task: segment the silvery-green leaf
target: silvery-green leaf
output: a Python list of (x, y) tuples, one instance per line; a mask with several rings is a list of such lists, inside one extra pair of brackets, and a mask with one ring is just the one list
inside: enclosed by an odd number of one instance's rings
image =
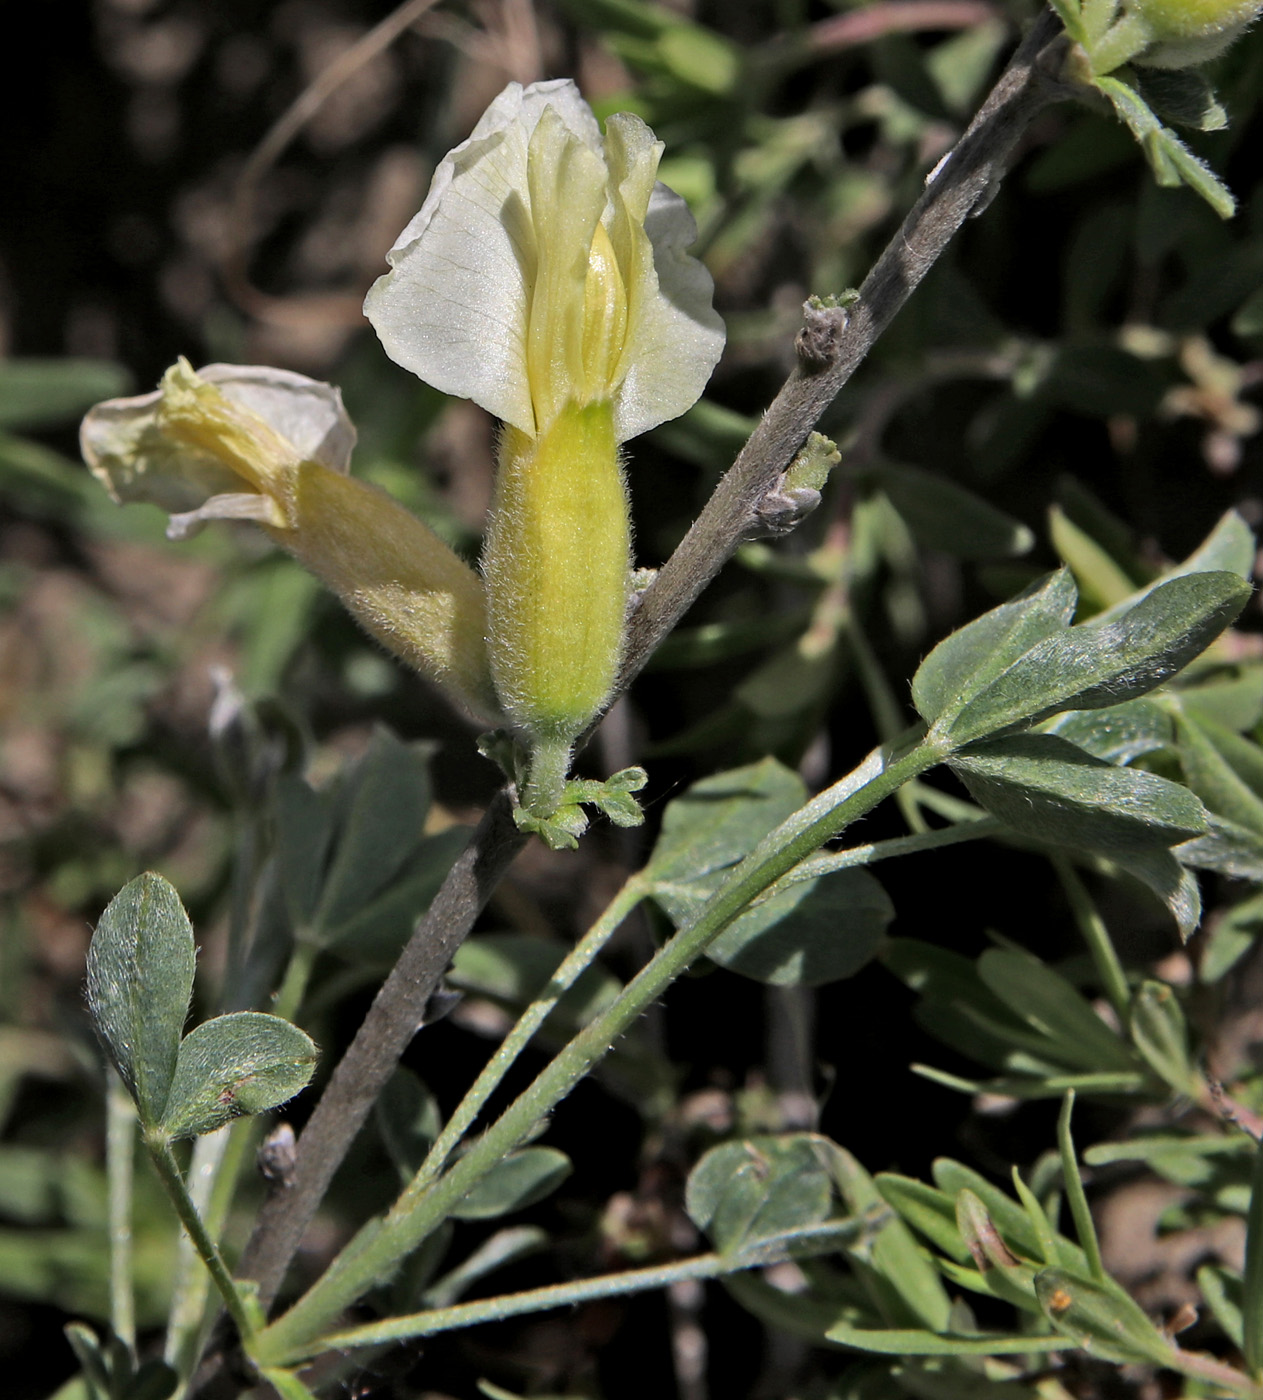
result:
[(1190, 1059), (1187, 1024), (1174, 989), (1164, 982), (1146, 979), (1133, 994), (1129, 1015), (1129, 1028), (1133, 1042), (1151, 1068), (1177, 1093), (1196, 1098), (1202, 1085)]
[(174, 888), (163, 877), (150, 873), (135, 878), (107, 905), (91, 941), (87, 965), (87, 996), (97, 1030), (136, 1103), (142, 1123), (150, 1126), (161, 1120), (176, 1069), (182, 1031), (191, 1000), (195, 962), (193, 929)]
[(1221, 729), (1211, 721), (1196, 721), (1186, 714), (1181, 716), (1178, 725), (1178, 753), (1187, 783), (1216, 816), (1263, 836), (1263, 800), (1251, 779), (1257, 782), (1263, 777), (1263, 757), (1256, 746), (1246, 739)]
[(1175, 921), (1181, 938), (1187, 941), (1198, 928), (1201, 918), (1201, 898), (1197, 878), (1191, 870), (1185, 868), (1185, 852), (1210, 837), (1204, 836), (1192, 842), (1185, 842), (1175, 850), (1157, 849), (1111, 853), (1110, 862), (1145, 885), (1165, 904)]
[(867, 1217), (877, 1213), (880, 1224), (848, 1252), (854, 1270), (879, 1315), (894, 1326), (927, 1326), (937, 1331), (946, 1330), (952, 1322), (953, 1306), (933, 1259), (900, 1218), (880, 1219), (885, 1203), (874, 1179), (851, 1153), (835, 1145), (830, 1158), (842, 1197), (853, 1216)]
[(1157, 700), (1144, 697), (1105, 709), (1069, 711), (1049, 722), (1045, 732), (1056, 734), (1110, 764), (1128, 765), (1136, 758), (1167, 746), (1173, 742), (1175, 730), (1174, 722), (1167, 708)]
[(1114, 621), (1100, 626), (1084, 625), (1056, 633), (1026, 652), (962, 707), (942, 728), (956, 746), (1038, 721), (1063, 710), (1105, 708), (1144, 694), (1171, 678), (1211, 643), (1234, 619), (1249, 599), (1251, 588), (1234, 574), (1222, 571), (1181, 576), (1160, 585)]
[(1211, 812), (1209, 816), (1209, 827), (1206, 833), (1175, 848), (1174, 853), (1181, 863), (1199, 869), (1211, 870), (1231, 877), (1263, 881), (1263, 837), (1253, 829), (1242, 827)]
[(1174, 1344), (1157, 1329), (1137, 1304), (1115, 1287), (1111, 1288), (1062, 1269), (1045, 1269), (1035, 1276), (1035, 1286), (1044, 1314), (1057, 1330), (1091, 1355), (1121, 1365), (1135, 1364), (1166, 1365), (1170, 1362)]
[(800, 777), (772, 758), (703, 779), (667, 805), (660, 834), (645, 873), (655, 881), (654, 897), (673, 917), (677, 899), (688, 900), (688, 887), (717, 872), (725, 871), (751, 852), (760, 840), (801, 805), (807, 793)]
[(860, 867), (797, 883), (747, 907), (707, 949), (706, 956), (724, 968), (775, 986), (819, 986), (854, 975), (873, 958), (896, 909), (876, 877)]
[(372, 742), (347, 777), (338, 796), (336, 819), (338, 826), (313, 923), (326, 935), (334, 935), (341, 924), (354, 918), (390, 882), (422, 840), (424, 822), (431, 798), (428, 752), (402, 742), (385, 728), (377, 730)]
[(835, 1149), (828, 1140), (813, 1134), (800, 1133), (781, 1137), (763, 1137), (725, 1143), (709, 1150), (691, 1171), (686, 1190), (686, 1209), (695, 1225), (706, 1232), (717, 1250), (726, 1254), (738, 1254), (747, 1247), (771, 1239), (788, 1238), (839, 1213), (833, 1172), (829, 1158)]
[(1012, 1014), (1050, 1040), (1049, 1052), (1067, 1063), (1090, 1071), (1105, 1070), (1124, 1071), (1137, 1067), (1133, 1050), (1096, 1013), (1086, 998), (1067, 980), (1041, 960), (1024, 951), (1011, 948), (987, 949), (977, 961), (979, 977)]
[(475, 1185), (451, 1213), (457, 1219), (476, 1220), (496, 1218), (527, 1206), (548, 1196), (574, 1169), (565, 1153), (552, 1148), (528, 1146), (500, 1160)]
[(912, 681), (913, 700), (920, 715), (932, 724), (957, 712), (961, 706), (1016, 660), (1045, 639), (1070, 627), (1078, 597), (1072, 574), (1066, 568), (1037, 582), (1016, 598), (992, 610), (942, 640), (922, 663)]
[(1104, 855), (1171, 846), (1204, 833), (1208, 818), (1197, 798), (1184, 787), (1143, 770), (1116, 767), (1053, 734), (1020, 734), (976, 744), (958, 752), (950, 762), (977, 802), (1017, 832), (1035, 840), (1095, 851)]
[(436, 1100), (417, 1075), (401, 1065), (394, 1072), (376, 1101), (374, 1113), (377, 1126), (390, 1157), (405, 1184), (414, 1176), (442, 1128), (442, 1119)]
[(887, 463), (875, 469), (875, 480), (920, 544), (966, 559), (1002, 558), (1026, 553), (1035, 541), (1030, 529), (955, 482), (919, 468)]
[(891, 1329), (854, 1326), (847, 1322), (837, 1322), (827, 1331), (827, 1339), (835, 1344), (881, 1355), (924, 1356), (994, 1356), (1051, 1352), (1065, 1347), (1063, 1338), (1014, 1334), (980, 1333), (957, 1334), (919, 1329)]
[(247, 1010), (218, 1017), (197, 1026), (180, 1044), (178, 1061), (160, 1128), (172, 1139), (208, 1133), (239, 1116), (267, 1111), (287, 1101), (307, 1085), (315, 1069), (318, 1054), (316, 1046), (304, 1032), (279, 1017)]

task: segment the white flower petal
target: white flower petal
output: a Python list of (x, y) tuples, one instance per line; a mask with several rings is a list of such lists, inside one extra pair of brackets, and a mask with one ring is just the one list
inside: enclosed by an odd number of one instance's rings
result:
[(535, 428), (526, 358), (528, 288), (534, 278), (535, 241), (525, 202), (528, 141), (544, 110), (550, 106), (592, 150), (601, 150), (599, 127), (571, 80), (560, 80), (523, 87), (512, 83), (494, 100), (470, 137), (441, 161), (424, 204), (387, 256), (393, 270), (374, 283), (365, 302), (365, 312), (391, 358), (443, 392), (473, 400), (494, 415), (530, 434)]
[[(531, 384), (531, 325), (553, 322), (531, 298), (538, 289), (536, 235), (550, 223), (549, 211), (532, 208), (527, 179), (528, 145), (544, 111), (549, 108), (594, 152), (604, 158), (607, 150), (594, 117), (571, 80), (559, 80), (526, 87), (511, 83), (492, 103), (468, 139), (441, 161), (424, 204), (387, 255), (393, 269), (370, 289), (364, 310), (392, 359), (444, 392), (470, 399), (530, 436), (541, 430), (535, 411), (549, 412), (552, 398), (543, 382)], [(621, 442), (684, 412), (699, 397), (723, 348), (724, 324), (711, 305), (713, 282), (704, 267), (685, 252), (697, 233), (685, 203), (660, 183), (647, 192), (661, 147), (645, 124), (628, 113), (611, 118), (606, 139), (620, 185), (604, 215), (628, 283), (630, 325), (612, 385), (617, 436)], [(643, 241), (652, 243), (652, 267)]]
[(625, 441), (684, 413), (700, 396), (722, 352), (725, 339), (724, 321), (713, 308), (713, 279), (703, 264), (685, 251), (696, 239), (696, 224), (683, 199), (659, 182), (650, 200), (644, 226), (652, 245), (657, 288), (640, 302), (635, 325), (629, 328), (626, 356), (628, 368), (615, 409), (615, 425), (619, 441)]
[(269, 367), (211, 364), (198, 372), (200, 378), (215, 385), (227, 398), (255, 412), (292, 444), (300, 460), (316, 461), (344, 475), (348, 473), (357, 433), (344, 407), (339, 388), (294, 372)]
[(217, 520), (244, 520), (284, 530), (287, 524), (284, 513), (270, 497), (255, 493), (226, 493), (211, 497), (195, 510), (174, 514), (169, 518), (165, 533), (169, 540), (182, 541), (198, 533), (206, 523)]
[[(194, 512), (212, 497), (241, 493), (242, 478), (215, 455), (172, 440), (160, 424), (161, 389), (145, 395), (107, 401), (94, 407), (84, 418), (79, 435), (82, 453), (91, 470), (118, 501), (149, 502), (175, 514)], [(313, 460), (345, 475), (356, 435), (336, 387), (287, 371), (264, 367), (214, 364), (199, 373), (227, 398), (259, 415), (293, 447), (295, 461)]]
[(193, 509), (215, 494), (241, 486), (240, 478), (211, 455), (196, 453), (169, 440), (156, 425), (162, 394), (160, 389), (144, 396), (100, 402), (85, 416), (80, 429), (80, 450), (91, 471), (117, 502), (148, 502), (172, 513)]

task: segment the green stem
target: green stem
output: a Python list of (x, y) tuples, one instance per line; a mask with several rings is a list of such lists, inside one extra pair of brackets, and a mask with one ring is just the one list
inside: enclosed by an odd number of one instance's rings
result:
[(532, 815), (541, 819), (552, 817), (562, 800), (572, 755), (573, 737), (563, 740), (550, 736), (533, 736), (530, 742), (530, 770), (521, 798), (521, 805)]
[(208, 1271), (243, 1341), (253, 1336), (254, 1325), (246, 1310), (244, 1302), (227, 1268), (215, 1242), (209, 1233), (189, 1194), (183, 1177), (175, 1160), (169, 1139), (156, 1133), (145, 1132), (144, 1141), (158, 1174), (186, 1231)]
[(1262, 1400), (1263, 1388), (1236, 1369), (1205, 1354), (1184, 1351), (1176, 1347), (1166, 1365), (1182, 1374), (1209, 1382), (1244, 1400)]
[(1131, 996), (1125, 972), (1107, 929), (1086, 888), (1071, 865), (1064, 857), (1055, 856), (1051, 861), (1070, 903), (1077, 924), (1092, 957), (1105, 994), (1124, 1027), (1128, 1024)]
[[(673, 1263), (617, 1272), (398, 1317), (335, 1333), (323, 1339), (320, 1346), (340, 1350), (413, 1339), (483, 1323), (668, 1286), (679, 1281), (716, 1278), (778, 1261), (754, 1251), (745, 1257), (709, 1253)], [(786, 1248), (778, 1257), (831, 1253), (854, 1237), (854, 1230), (831, 1231), (801, 1249)]]
[[(183, 1377), (190, 1376), (200, 1350), (200, 1336), (204, 1326), (209, 1279), (189, 1236), (181, 1237), (163, 1357)], [(208, 1233), (217, 1240), (219, 1231), (210, 1214), (215, 1187), (224, 1180), (223, 1164), (233, 1139), (240, 1140), (243, 1131), (247, 1131), (250, 1120), (243, 1118), (222, 1131), (196, 1139), (186, 1182), (189, 1197), (195, 1209), (206, 1222)]]
[(1107, 1277), (1102, 1261), (1099, 1244), (1078, 1166), (1071, 1134), (1071, 1122), (1075, 1093), (1072, 1089), (1067, 1091), (1059, 1117), (1057, 1133), (1067, 1199), (1081, 1247), (1084, 1251), (1092, 1279), (1104, 1283)]
[(282, 982), (274, 997), (270, 1012), (286, 1020), (294, 1020), (305, 996), (315, 962), (321, 950), (319, 941), (310, 937), (303, 928), (296, 933), (293, 951), (288, 962)]
[(132, 1220), (135, 1110), (130, 1096), (115, 1072), (108, 1075), (107, 1098), (107, 1138), (106, 1143), (110, 1253), (110, 1309), (112, 1330), (129, 1349), (135, 1346), (135, 1316), (133, 1275)]
[[(240, 1118), (217, 1133), (197, 1138), (187, 1181), (188, 1196), (212, 1240), (220, 1242), (245, 1164), (253, 1160), (265, 1120), (254, 1116)], [(198, 1252), (190, 1236), (183, 1237), (163, 1356), (182, 1378), (190, 1377), (205, 1344), (216, 1314), (205, 1309), (211, 1275), (199, 1265)], [(293, 1020), (303, 1000), (320, 946), (304, 937), (301, 930), (270, 1011), (286, 1020)]]
[(312, 1342), (335, 1317), (428, 1236), (496, 1162), (530, 1136), (550, 1112), (638, 1018), (752, 900), (794, 866), (909, 780), (942, 760), (942, 749), (924, 742), (889, 765), (877, 750), (855, 771), (813, 799), (770, 834), (733, 871), (690, 924), (681, 929), (636, 976), (619, 997), (576, 1036), (498, 1119), (418, 1202), (410, 1190), (384, 1220), (359, 1236), (293, 1308), (256, 1336), (252, 1354), (264, 1365), (285, 1365), (312, 1352)]
[(1089, 58), (1094, 74), (1105, 75), (1111, 73), (1148, 47), (1152, 41), (1152, 34), (1146, 22), (1136, 13), (1122, 16), (1098, 41), (1089, 43)]
[(989, 839), (1006, 831), (1004, 823), (998, 819), (984, 816), (962, 820), (948, 827), (931, 829), (918, 834), (884, 840), (813, 857), (803, 861), (768, 891), (768, 896), (792, 885), (840, 870), (877, 863), (883, 860), (939, 849), (974, 840)]
[(587, 933), (559, 965), (538, 997), (528, 1006), (461, 1101), (392, 1212), (407, 1213), (439, 1176), (479, 1113), (557, 1003), (593, 961), (617, 929), (648, 892), (648, 885), (636, 875), (628, 880)]

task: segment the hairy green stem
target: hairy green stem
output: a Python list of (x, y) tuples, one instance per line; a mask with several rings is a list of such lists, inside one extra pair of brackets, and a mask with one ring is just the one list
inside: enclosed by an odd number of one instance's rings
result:
[(240, 1294), (215, 1243), (190, 1196), (184, 1179), (175, 1160), (169, 1139), (156, 1133), (145, 1132), (144, 1141), (159, 1176), (186, 1231), (209, 1273), (243, 1340), (253, 1335), (253, 1325)]
[[(210, 1280), (189, 1235), (181, 1236), (163, 1356), (182, 1378), (190, 1374), (200, 1351), (203, 1332), (207, 1329), (206, 1304)], [(212, 1238), (219, 1239), (219, 1230), (210, 1215), (217, 1187), (233, 1175), (222, 1168), (233, 1140), (241, 1141), (252, 1120), (242, 1119), (217, 1133), (208, 1134), (196, 1140), (186, 1182), (188, 1193), (194, 1208), (203, 1219)]]
[(532, 736), (530, 743), (530, 768), (521, 797), (521, 805), (537, 818), (547, 818), (555, 813), (562, 800), (572, 757), (573, 740), (547, 735)]
[(133, 1272), (132, 1222), (135, 1110), (130, 1096), (117, 1074), (111, 1071), (107, 1078), (107, 1135), (106, 1144), (110, 1254), (110, 1313), (112, 1330), (129, 1348), (135, 1345), (135, 1310)]
[(891, 838), (809, 858), (790, 871), (769, 893), (774, 893), (793, 884), (816, 878), (839, 870), (874, 864), (883, 860), (935, 850), (970, 841), (1001, 835), (1006, 829), (1003, 822), (995, 818), (983, 816), (961, 820), (948, 827), (931, 829), (904, 837)]
[[(669, 1286), (680, 1281), (717, 1278), (779, 1261), (754, 1250), (741, 1258), (712, 1252), (673, 1263), (617, 1272), (393, 1318), (331, 1334), (321, 1344), (339, 1350), (407, 1340), (516, 1316)], [(854, 1227), (826, 1229), (806, 1239), (798, 1249), (790, 1242), (778, 1257), (800, 1258), (830, 1253), (854, 1239)]]
[(632, 980), (617, 999), (576, 1036), (442, 1178), (417, 1200), (410, 1188), (380, 1223), (367, 1228), (293, 1307), (256, 1337), (252, 1352), (261, 1365), (283, 1365), (311, 1354), (318, 1336), (339, 1313), (390, 1271), (441, 1223), (493, 1165), (534, 1133), (540, 1123), (635, 1021), (749, 903), (795, 865), (918, 774), (941, 761), (942, 750), (924, 742), (891, 764), (878, 749), (855, 771), (817, 796), (771, 833), (736, 868), (690, 924), (681, 929)]
[(540, 994), (530, 1004), (488, 1062), (443, 1129), (395, 1209), (406, 1212), (437, 1179), (454, 1152), (492, 1094), (563, 995), (574, 985), (625, 919), (649, 891), (644, 881), (634, 876), (627, 881), (595, 923), (560, 964)]

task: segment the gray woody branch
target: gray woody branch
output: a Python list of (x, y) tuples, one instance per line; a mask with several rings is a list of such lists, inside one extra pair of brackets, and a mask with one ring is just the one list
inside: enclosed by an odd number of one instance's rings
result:
[[(972, 123), (932, 179), (860, 289), (859, 300), (848, 309), (810, 311), (798, 342), (799, 363), (689, 532), (643, 596), (631, 620), (626, 655), (616, 689), (623, 692), (741, 542), (765, 496), (772, 491), (817, 422), (968, 216), (985, 205), (1034, 115), (1064, 93), (1049, 75), (1063, 44), (1056, 19), (1046, 10), (1030, 31)], [(263, 1207), (237, 1273), (258, 1282), (264, 1307), (271, 1303), (336, 1170), (413, 1035), (424, 1020), (426, 1007), (448, 964), (526, 840), (513, 824), (509, 796), (498, 793), (376, 998), (299, 1139), (293, 1177)]]

